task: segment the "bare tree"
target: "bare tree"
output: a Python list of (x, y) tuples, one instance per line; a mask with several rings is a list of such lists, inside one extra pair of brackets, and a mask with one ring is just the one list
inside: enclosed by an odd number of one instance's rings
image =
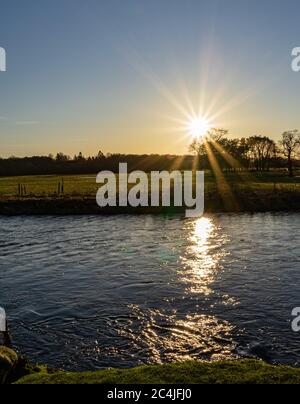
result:
[(195, 138), (192, 143), (191, 143), (189, 147), (189, 151), (196, 154), (197, 156), (201, 156), (205, 155), (206, 151), (205, 149), (205, 145), (203, 139), (197, 139)]
[(222, 139), (228, 136), (229, 132), (228, 130), (221, 128), (212, 128), (212, 129), (208, 131), (207, 135), (208, 141), (211, 140), (211, 141), (220, 142), (221, 140)]
[(251, 160), (255, 166), (257, 171), (262, 171), (269, 170), (270, 168), (271, 159), (276, 155), (276, 146), (275, 142), (271, 139), (267, 137), (257, 136), (253, 136), (248, 139), (249, 153)]
[(293, 161), (300, 147), (300, 134), (298, 130), (291, 130), (293, 131), (288, 131), (282, 134), (282, 140), (280, 141), (280, 145), (283, 153), (288, 160), (288, 164), (289, 176), (292, 177), (294, 176)]
[(194, 153), (199, 156), (202, 156), (206, 154), (206, 149), (205, 144), (209, 143), (220, 142), (221, 140), (222, 139), (228, 135), (228, 130), (223, 129), (219, 128), (212, 128), (204, 137), (196, 138), (193, 141), (189, 148), (189, 151)]

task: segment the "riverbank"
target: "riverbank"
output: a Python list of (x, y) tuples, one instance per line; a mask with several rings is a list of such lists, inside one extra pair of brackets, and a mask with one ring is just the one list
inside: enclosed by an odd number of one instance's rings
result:
[(136, 385), (143, 384), (300, 384), (300, 369), (284, 366), (273, 366), (261, 361), (249, 359), (230, 361), (209, 362), (193, 361), (160, 365), (142, 366), (130, 369), (110, 369), (92, 372), (83, 372), (85, 373), (56, 371), (50, 369), (46, 366), (31, 365), (26, 359), (20, 357), (13, 351), (4, 347), (0, 347), (0, 384), (132, 384)]
[[(114, 208), (99, 208), (96, 203), (96, 194), (98, 187), (96, 183), (96, 175), (88, 175), (84, 176), (37, 176), (0, 178), (0, 215), (8, 216), (23, 215), (88, 215), (133, 214), (154, 214), (185, 213), (186, 207), (155, 208), (147, 207), (133, 208), (129, 207), (125, 208), (118, 207)], [(217, 178), (210, 172), (205, 172), (205, 213), (240, 212), (291, 212), (300, 211), (300, 181), (298, 176), (290, 178), (283, 172), (272, 171), (265, 173), (224, 173), (221, 178)]]
[(31, 374), (22, 378), (15, 383), (20, 384), (137, 384), (242, 384), (300, 384), (300, 369), (280, 366), (272, 366), (260, 361), (252, 360), (241, 360), (239, 361), (228, 361), (211, 363), (197, 362), (196, 361), (183, 363), (149, 366), (144, 366), (128, 370), (113, 369), (94, 372), (78, 373), (57, 372), (49, 374), (45, 368), (41, 372)]
[[(128, 207), (111, 207), (101, 208), (97, 206), (95, 197), (72, 197), (65, 196), (61, 197), (35, 198), (37, 197), (10, 198), (0, 199), (0, 215), (5, 216), (34, 215), (102, 215), (127, 214), (171, 214), (175, 213), (184, 214), (186, 209), (185, 207), (140, 207), (136, 208)], [(205, 196), (205, 213), (240, 213), (247, 212), (251, 213), (260, 212), (296, 212), (300, 211), (300, 192), (297, 190), (278, 190), (274, 189), (271, 191), (260, 190), (254, 191), (245, 190), (233, 193), (234, 197), (216, 192), (208, 192)]]

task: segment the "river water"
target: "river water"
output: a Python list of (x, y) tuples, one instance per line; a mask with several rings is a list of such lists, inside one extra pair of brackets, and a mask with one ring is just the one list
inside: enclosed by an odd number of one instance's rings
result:
[(300, 365), (300, 335), (291, 330), (291, 314), (293, 307), (300, 307), (300, 281), (299, 236), (300, 214), (256, 214), (228, 215), (224, 214), (208, 216), (198, 220), (183, 219), (179, 216), (36, 217), (0, 218), (0, 304), (8, 313), (15, 347), (34, 362), (46, 363), (55, 368), (78, 370), (100, 369), (106, 367), (127, 367), (141, 364), (196, 359), (216, 360), (226, 358), (254, 356), (275, 363)]

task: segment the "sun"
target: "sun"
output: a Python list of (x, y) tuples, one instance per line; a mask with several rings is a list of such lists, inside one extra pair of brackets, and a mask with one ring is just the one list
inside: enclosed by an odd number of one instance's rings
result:
[(190, 134), (195, 138), (199, 138), (204, 137), (211, 128), (209, 121), (206, 118), (202, 117), (197, 117), (191, 119), (188, 125), (188, 129)]

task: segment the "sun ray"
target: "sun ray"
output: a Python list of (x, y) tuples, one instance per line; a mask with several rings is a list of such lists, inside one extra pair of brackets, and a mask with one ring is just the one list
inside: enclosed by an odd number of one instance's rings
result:
[(239, 211), (239, 206), (237, 201), (231, 189), (229, 184), (226, 179), (214, 154), (208, 141), (206, 140), (204, 143), (207, 154), (209, 161), (211, 167), (216, 179), (217, 187), (219, 194), (223, 201), (226, 210), (230, 212), (233, 208), (235, 211)]
[[(240, 177), (244, 182), (251, 182), (253, 181), (253, 177), (246, 167), (240, 162), (231, 155), (225, 148), (221, 146), (221, 144), (217, 142), (213, 139), (209, 140), (213, 146), (221, 155), (224, 160), (229, 164), (231, 168), (233, 168)], [(241, 170), (243, 173), (243, 175), (241, 175)]]
[(170, 170), (171, 171), (178, 170), (182, 169), (182, 164), (186, 157), (187, 156), (178, 156), (174, 161), (172, 165), (171, 163)]
[(192, 169), (193, 171), (197, 171), (199, 169), (200, 159), (199, 155), (197, 154), (195, 154), (193, 161), (193, 165)]
[(158, 75), (154, 71), (150, 66), (145, 63), (137, 52), (131, 49), (130, 52), (127, 48), (127, 53), (122, 52), (128, 63), (137, 71), (150, 82), (153, 86), (159, 93), (161, 95), (181, 114), (187, 118), (190, 116), (189, 111), (185, 107), (175, 95), (168, 87)]

